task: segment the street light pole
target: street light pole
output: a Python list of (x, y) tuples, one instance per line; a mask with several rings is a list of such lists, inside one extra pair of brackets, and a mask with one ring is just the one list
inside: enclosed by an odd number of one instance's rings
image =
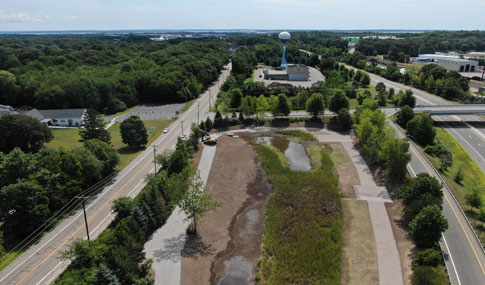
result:
[(153, 149), (154, 161), (154, 169), (156, 175), (157, 172), (156, 157), (156, 147), (157, 146), (153, 145)]

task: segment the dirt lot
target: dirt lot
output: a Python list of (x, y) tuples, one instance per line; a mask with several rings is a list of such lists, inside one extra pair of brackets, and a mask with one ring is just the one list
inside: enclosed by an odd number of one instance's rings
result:
[(266, 203), (272, 190), (265, 172), (262, 168), (257, 156), (248, 144), (242, 139), (223, 136), (219, 139), (219, 143), (206, 187), (206, 192), (212, 195), (214, 200), (222, 202), (223, 206), (212, 212), (208, 213), (198, 225), (199, 236), (189, 238), (182, 253), (182, 284), (243, 284), (247, 284), (254, 281), (258, 259), (261, 253), (260, 247), (264, 224), (265, 210)]
[(386, 209), (389, 217), (399, 253), (400, 257), (403, 276), (404, 284), (410, 284), (410, 279), (412, 274), (412, 270), (411, 265), (412, 259), (416, 251), (416, 249), (413, 243), (410, 239), (407, 232), (403, 227), (402, 223), (403, 215), (403, 206), (400, 200), (395, 200), (394, 203), (385, 203)]

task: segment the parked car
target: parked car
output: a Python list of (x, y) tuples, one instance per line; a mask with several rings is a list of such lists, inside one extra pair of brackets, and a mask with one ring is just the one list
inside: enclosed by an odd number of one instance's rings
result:
[(168, 128), (165, 128), (163, 131), (163, 133), (168, 133), (169, 129), (168, 131)]

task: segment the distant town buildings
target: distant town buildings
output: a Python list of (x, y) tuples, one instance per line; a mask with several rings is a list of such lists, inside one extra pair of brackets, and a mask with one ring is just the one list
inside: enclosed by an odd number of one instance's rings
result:
[(418, 56), (420, 57), (410, 59), (412, 62), (423, 63), (433, 63), (438, 65), (448, 70), (453, 70), (459, 72), (478, 72), (478, 61), (461, 58), (457, 55), (435, 54), (422, 54)]

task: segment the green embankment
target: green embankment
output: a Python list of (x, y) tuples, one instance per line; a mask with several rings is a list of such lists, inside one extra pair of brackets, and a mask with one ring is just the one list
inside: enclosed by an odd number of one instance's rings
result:
[[(461, 205), (467, 214), (477, 232), (483, 242), (485, 242), (485, 224), (477, 220), (476, 213), (466, 202), (465, 196), (473, 190), (477, 190), (481, 195), (483, 200), (485, 201), (485, 175), (465, 150), (451, 135), (441, 128), (435, 128), (436, 132), (436, 140), (442, 143), (452, 154), (453, 164), (447, 170), (441, 173), (445, 180), (452, 190)], [(428, 158), (437, 170), (441, 164), (439, 158), (426, 154)], [(462, 170), (463, 180), (460, 185), (454, 181), (454, 177), (460, 168)]]
[(253, 145), (254, 149), (258, 154), (266, 170), (275, 191), (268, 201), (261, 260), (259, 268), (258, 277), (263, 284), (338, 284), (340, 280), (341, 261), (341, 241), (342, 219), (341, 202), (338, 190), (338, 177), (333, 166), (328, 149), (322, 149), (321, 168), (308, 172), (300, 172), (292, 171), (282, 165), (275, 149), (262, 145)]

